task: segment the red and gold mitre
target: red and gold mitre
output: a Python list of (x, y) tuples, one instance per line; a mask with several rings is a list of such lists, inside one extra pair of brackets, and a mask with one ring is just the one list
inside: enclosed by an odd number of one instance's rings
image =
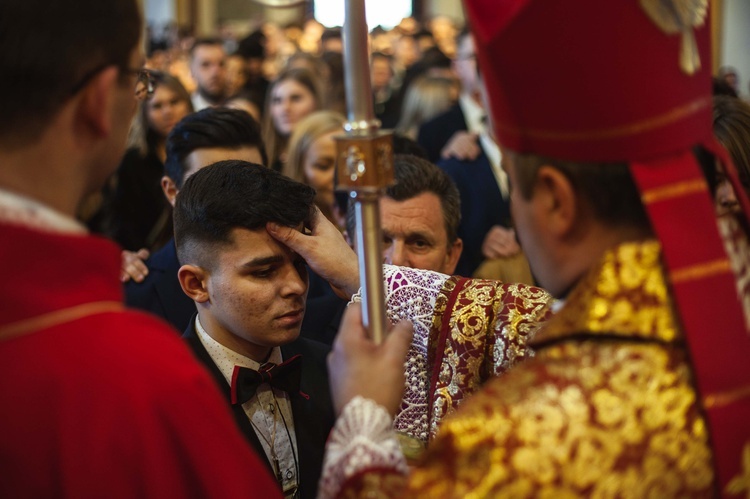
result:
[(750, 336), (737, 289), (737, 279), (719, 232), (711, 194), (691, 149), (700, 144), (723, 161), (747, 217), (750, 206), (728, 156), (713, 138), (708, 0), (464, 0), (476, 43), (478, 61), (488, 89), (495, 132), (501, 145), (520, 153), (530, 153), (570, 161), (628, 163), (663, 249), (671, 286), (690, 351), (698, 386), (709, 421), (719, 481), (723, 492), (750, 484)]

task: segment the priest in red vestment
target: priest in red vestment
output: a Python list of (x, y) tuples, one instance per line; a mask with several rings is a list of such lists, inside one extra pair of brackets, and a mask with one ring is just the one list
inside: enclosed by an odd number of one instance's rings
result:
[(117, 166), (136, 105), (134, 94), (147, 97), (150, 86), (148, 76), (140, 71), (144, 59), (140, 49), (141, 20), (135, 0), (48, 2), (40, 0), (3, 0), (0, 4), (0, 64), (3, 82), (0, 98), (0, 253), (5, 279), (0, 291), (0, 497), (201, 497), (278, 497), (275, 484), (238, 432), (212, 380), (169, 326), (141, 313), (125, 310), (119, 281), (120, 249), (110, 242), (89, 235), (73, 215), (85, 195), (96, 191)]

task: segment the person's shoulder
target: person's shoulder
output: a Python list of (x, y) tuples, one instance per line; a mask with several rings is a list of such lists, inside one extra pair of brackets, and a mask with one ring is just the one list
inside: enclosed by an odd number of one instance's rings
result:
[(156, 288), (158, 284), (165, 276), (164, 272), (154, 268), (146, 262), (149, 272), (142, 282), (136, 282), (131, 279), (124, 285), (125, 300), (126, 304), (130, 307), (153, 312), (158, 303), (158, 297), (156, 293)]
[(144, 160), (144, 156), (139, 148), (131, 147), (126, 150), (122, 157), (118, 170), (121, 173), (140, 166)]
[[(4, 353), (19, 356), (31, 351), (37, 367), (27, 381), (43, 397), (57, 391), (62, 394), (74, 393), (85, 385), (87, 393), (97, 394), (97, 410), (109, 403), (116, 403), (131, 407), (153, 405), (161, 407), (178, 393), (187, 391), (193, 394), (205, 393), (212, 382), (179, 336), (168, 324), (149, 314), (129, 309), (96, 312), (37, 331), (16, 339)], [(52, 384), (45, 380), (54, 379), (56, 383)]]
[(176, 274), (179, 267), (173, 240), (172, 240), (143, 262), (148, 269), (148, 273), (142, 282), (137, 282), (132, 279), (126, 283), (125, 288), (127, 304), (143, 308), (137, 305), (146, 299), (151, 300), (153, 289), (162, 279), (167, 278), (177, 279)]
[(136, 310), (126, 309), (122, 311), (104, 314), (94, 318), (88, 323), (79, 324), (83, 338), (80, 343), (87, 349), (96, 352), (111, 368), (128, 370), (130, 375), (154, 380), (152, 386), (164, 382), (192, 377), (198, 370), (198, 366), (188, 348), (169, 324), (150, 314)]
[(476, 172), (478, 168), (486, 167), (488, 172), (491, 172), (489, 160), (483, 150), (480, 149), (480, 153), (474, 160), (464, 160), (453, 157), (443, 158), (439, 159), (436, 163), (436, 165), (450, 175), (460, 176), (461, 175), (472, 174)]
[(439, 159), (436, 163), (436, 167), (437, 166), (450, 175), (457, 175), (462, 173), (467, 165), (474, 162), (460, 159), (453, 157)]
[[(459, 125), (464, 121), (462, 110), (458, 104), (454, 104), (445, 111), (439, 114), (422, 124), (419, 131), (430, 131), (444, 128), (446, 124), (451, 124), (455, 129), (455, 125)], [(464, 129), (465, 127), (465, 123), (463, 123)]]

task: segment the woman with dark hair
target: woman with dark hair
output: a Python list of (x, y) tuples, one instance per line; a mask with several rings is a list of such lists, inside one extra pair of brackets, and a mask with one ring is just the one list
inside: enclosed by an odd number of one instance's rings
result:
[(164, 162), (166, 158), (166, 138), (174, 126), (185, 116), (193, 111), (189, 93), (177, 79), (169, 74), (153, 71), (149, 73), (154, 94), (142, 102), (132, 125), (128, 141), (129, 146), (117, 171), (105, 189), (102, 208), (90, 224), (93, 230), (104, 233), (116, 241), (126, 250), (135, 251), (145, 248), (149, 250), (157, 249), (171, 237), (171, 207), (161, 191), (161, 179), (164, 174)]
[(266, 102), (266, 108), (263, 118), (263, 136), (269, 160), (269, 166), (277, 171), (281, 171), (286, 159), (290, 137), (297, 123), (306, 116), (322, 107), (322, 94), (319, 80), (307, 69), (298, 67), (282, 71), (270, 85)]

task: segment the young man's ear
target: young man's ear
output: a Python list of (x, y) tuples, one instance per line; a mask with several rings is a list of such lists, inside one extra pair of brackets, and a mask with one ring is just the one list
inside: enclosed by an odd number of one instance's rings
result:
[(170, 204), (174, 207), (175, 203), (176, 197), (179, 191), (175, 183), (170, 177), (165, 175), (161, 180), (161, 186), (164, 194)]
[(197, 303), (204, 303), (210, 300), (207, 283), (208, 279), (208, 272), (201, 267), (189, 264), (181, 267), (178, 272), (178, 278), (183, 292), (190, 298)]
[(550, 166), (541, 166), (537, 173), (534, 190), (534, 198), (537, 204), (536, 208), (538, 214), (545, 218), (544, 225), (549, 232), (558, 236), (567, 236), (575, 227), (577, 219), (580, 214), (575, 190), (568, 177), (559, 170)]
[(119, 73), (116, 67), (112, 66), (99, 72), (81, 89), (75, 116), (77, 131), (85, 136), (91, 135), (97, 138), (107, 137), (112, 131), (112, 118), (115, 94), (118, 83), (117, 79)]

